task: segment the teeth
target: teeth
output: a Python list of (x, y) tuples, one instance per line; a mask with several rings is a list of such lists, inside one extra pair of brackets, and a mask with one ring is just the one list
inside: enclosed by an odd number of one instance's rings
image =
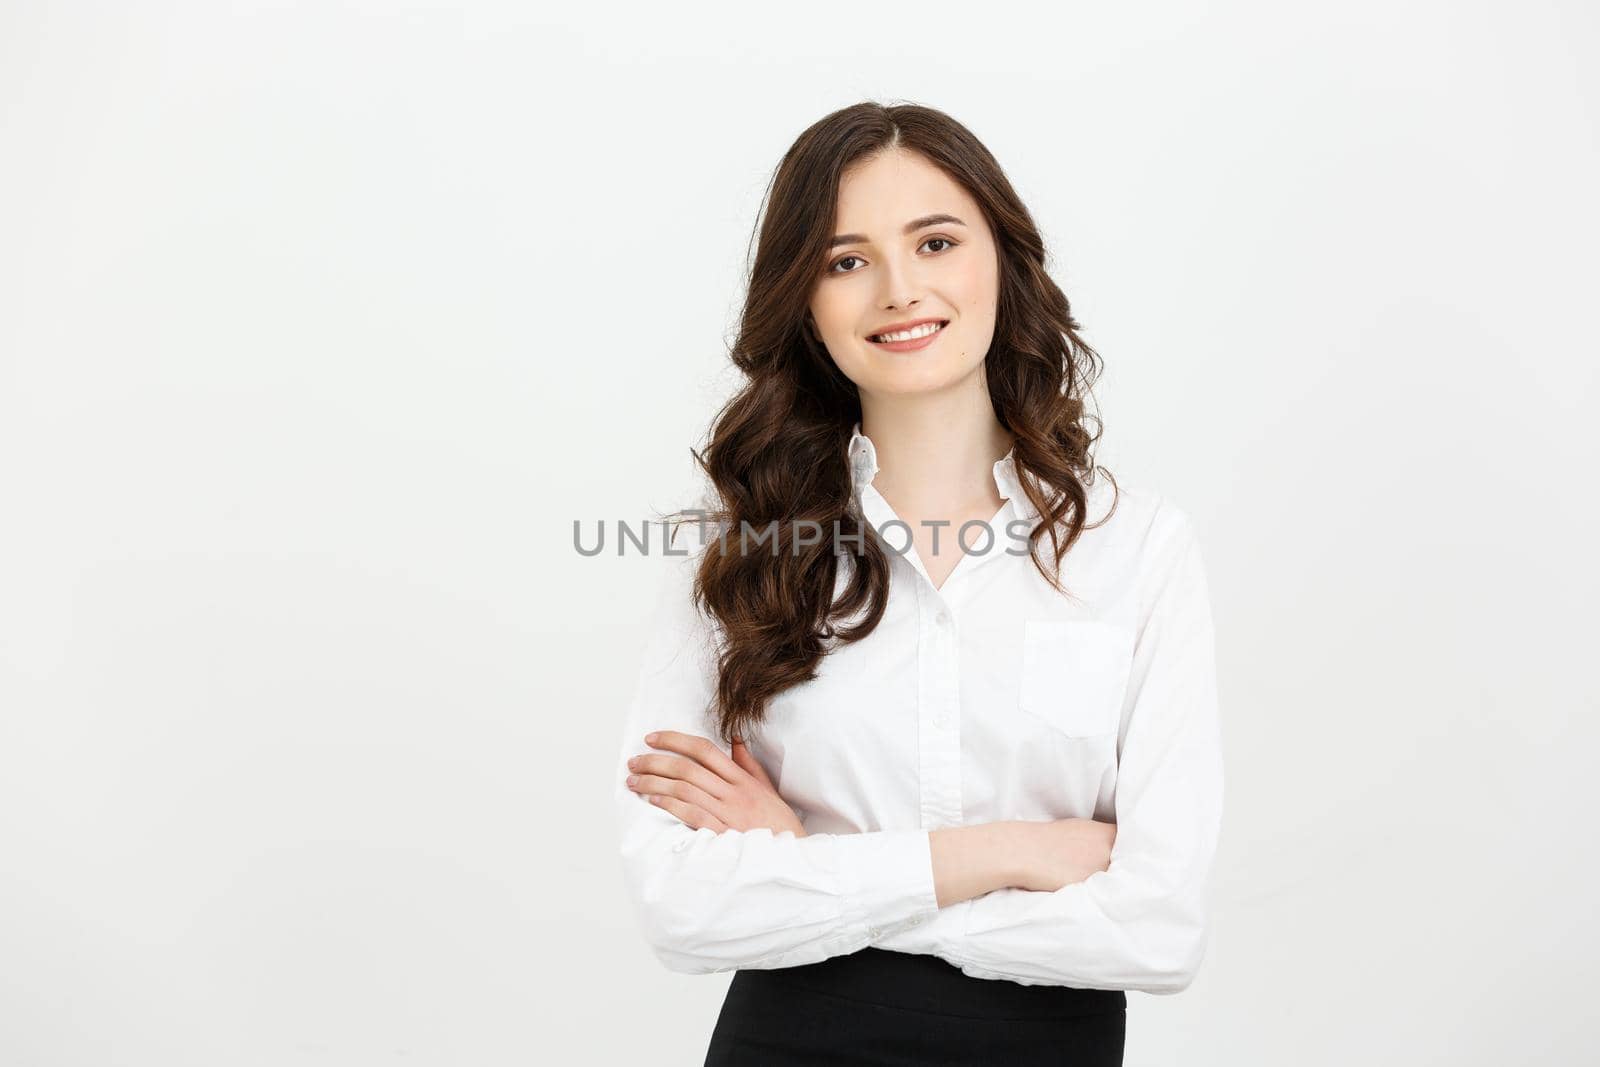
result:
[(943, 327), (940, 323), (935, 322), (921, 325), (908, 330), (873, 336), (871, 340), (891, 343), (921, 338), (929, 335)]

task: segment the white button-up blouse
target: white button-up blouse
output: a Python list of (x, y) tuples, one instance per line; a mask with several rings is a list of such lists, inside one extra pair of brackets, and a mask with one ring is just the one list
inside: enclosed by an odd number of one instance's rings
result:
[[(973, 977), (1086, 988), (1178, 993), (1194, 979), (1206, 948), (1208, 883), (1221, 825), (1223, 773), (1211, 616), (1204, 567), (1191, 523), (1182, 511), (1154, 494), (1124, 486), (1110, 522), (1084, 532), (1062, 562), (1067, 596), (1050, 587), (1027, 554), (1025, 535), (1039, 516), (1022, 492), (1011, 453), (992, 466), (1003, 507), (989, 524), (995, 538), (970, 527), (959, 542), (969, 550), (937, 589), (910, 544), (909, 530), (871, 483), (878, 469), (875, 448), (857, 423), (848, 450), (864, 516), (886, 543), (892, 571), (885, 615), (870, 636), (827, 653), (815, 678), (778, 695), (746, 742), (808, 833), (693, 829), (625, 785), (627, 758), (651, 750), (643, 736), (667, 728), (710, 738), (726, 753), (710, 709), (716, 687), (714, 629), (689, 599), (694, 567), (718, 531), (680, 526), (669, 568), (624, 726), (614, 788), (625, 883), (649, 945), (668, 969), (691, 973), (798, 966), (869, 947), (939, 956)], [(936, 901), (928, 833), (937, 828), (1002, 820), (1051, 820), (1086, 817), (1118, 825), (1108, 869), (1052, 892), (1006, 888), (941, 908)], [(1102, 517), (1113, 493), (1103, 477), (1090, 491), (1090, 519)]]

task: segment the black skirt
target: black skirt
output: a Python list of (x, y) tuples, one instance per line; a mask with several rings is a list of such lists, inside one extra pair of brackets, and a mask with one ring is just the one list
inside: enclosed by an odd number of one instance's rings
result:
[(730, 984), (704, 1062), (707, 1067), (731, 1065), (923, 1065), (936, 1064), (1075, 1065), (1079, 1067), (1120, 1067), (1123, 1061), (1127, 993), (973, 978), (941, 958), (870, 948), (799, 967), (737, 971)]

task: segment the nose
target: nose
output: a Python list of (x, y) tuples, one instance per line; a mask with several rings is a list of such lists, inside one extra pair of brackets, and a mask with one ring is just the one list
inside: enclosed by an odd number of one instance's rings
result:
[(880, 306), (885, 310), (895, 310), (915, 306), (920, 300), (920, 283), (917, 279), (915, 260), (907, 262), (892, 256), (886, 260), (885, 269), (881, 272), (882, 284), (880, 295)]

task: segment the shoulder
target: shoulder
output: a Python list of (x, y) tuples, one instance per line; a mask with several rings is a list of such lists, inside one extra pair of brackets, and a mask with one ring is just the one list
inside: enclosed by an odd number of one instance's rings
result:
[(1136, 548), (1147, 559), (1185, 552), (1195, 538), (1194, 525), (1188, 509), (1176, 499), (1137, 482), (1119, 479), (1115, 483), (1100, 473), (1088, 493), (1088, 519), (1102, 538)]

